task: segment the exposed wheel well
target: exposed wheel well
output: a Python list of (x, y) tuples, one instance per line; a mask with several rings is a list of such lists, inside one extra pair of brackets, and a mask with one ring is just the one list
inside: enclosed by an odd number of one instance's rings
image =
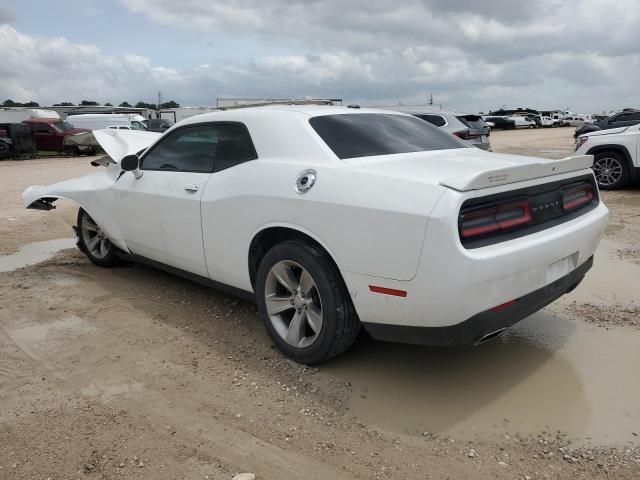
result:
[[(302, 240), (326, 252), (326, 249), (314, 239), (308, 235), (295, 229), (284, 227), (272, 227), (261, 231), (254, 237), (250, 245), (248, 260), (249, 273), (252, 286), (255, 291), (255, 278), (261, 261), (265, 254), (274, 246), (279, 243), (289, 240)], [(336, 267), (335, 261), (328, 252), (327, 252)]]

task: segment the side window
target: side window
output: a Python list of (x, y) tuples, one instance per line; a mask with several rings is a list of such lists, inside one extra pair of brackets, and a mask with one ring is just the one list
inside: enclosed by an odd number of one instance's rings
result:
[(238, 123), (220, 124), (219, 144), (215, 160), (215, 171), (220, 171), (257, 158), (257, 154), (248, 131), (245, 125)]
[(630, 115), (628, 114), (620, 114), (612, 119), (612, 123), (616, 123), (628, 121), (630, 120)]
[(142, 170), (165, 170), (172, 171), (205, 172), (219, 171), (250, 160), (256, 159), (257, 155), (249, 134), (245, 126), (239, 123), (219, 123), (182, 128), (172, 133), (142, 158)]
[(142, 158), (142, 170), (161, 170), (195, 172), (212, 172), (219, 138), (218, 133), (219, 129), (215, 126), (195, 126), (182, 129), (172, 133)]
[(635, 112), (630, 114), (630, 120), (635, 121), (640, 121), (640, 112)]
[(446, 120), (442, 116), (438, 115), (416, 115), (417, 117), (430, 123), (436, 126), (441, 127), (445, 125), (446, 124)]
[(50, 130), (48, 125), (40, 123), (36, 123), (35, 125), (34, 123), (34, 132), (37, 133), (50, 133)]
[(131, 129), (136, 130), (145, 130), (145, 129), (144, 125), (140, 122), (136, 121), (132, 121), (131, 124)]

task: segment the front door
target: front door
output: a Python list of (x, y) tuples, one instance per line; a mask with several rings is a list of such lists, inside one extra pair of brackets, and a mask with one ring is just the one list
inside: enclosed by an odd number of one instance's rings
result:
[(217, 128), (207, 125), (180, 128), (165, 137), (144, 154), (141, 159), (142, 176), (137, 179), (130, 173), (123, 174), (114, 187), (117, 191), (116, 198), (116, 217), (127, 247), (134, 253), (201, 276), (208, 276), (204, 253), (201, 218), (201, 201), (202, 193), (213, 171), (218, 138)]
[(37, 147), (39, 150), (48, 151), (58, 150), (54, 133), (52, 128), (48, 125), (44, 123), (33, 123), (33, 130), (36, 142)]

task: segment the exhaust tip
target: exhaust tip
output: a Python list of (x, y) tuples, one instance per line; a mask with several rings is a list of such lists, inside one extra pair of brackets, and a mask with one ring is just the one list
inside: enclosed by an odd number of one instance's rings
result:
[(484, 335), (478, 340), (473, 344), (475, 345), (479, 345), (497, 337), (504, 331), (506, 330), (506, 327), (502, 327), (504, 328), (501, 328), (491, 332)]

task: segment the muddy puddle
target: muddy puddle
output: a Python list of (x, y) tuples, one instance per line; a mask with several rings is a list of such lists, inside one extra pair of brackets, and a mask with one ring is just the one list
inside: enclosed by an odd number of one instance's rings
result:
[(75, 247), (75, 239), (71, 238), (62, 238), (53, 240), (30, 243), (21, 247), (19, 251), (13, 254), (0, 256), (0, 273), (4, 272), (8, 272), (39, 263), (51, 258), (57, 253), (66, 249), (70, 249)]
[[(596, 444), (640, 443), (640, 330), (628, 328), (606, 329), (544, 310), (508, 329), (501, 337), (478, 347), (447, 349), (405, 345), (363, 340), (354, 349), (323, 368), (323, 374), (351, 383), (352, 391), (347, 403), (352, 414), (389, 432), (419, 434), (424, 432), (463, 439), (474, 439), (490, 435), (554, 433), (559, 430), (580, 441)], [(640, 265), (621, 260), (616, 255), (618, 244), (603, 240), (595, 256), (594, 266), (580, 286), (558, 301), (566, 304), (574, 302), (613, 305), (637, 305), (640, 301)]]
[(542, 311), (519, 323), (501, 337), (478, 347), (447, 349), (404, 345), (364, 340), (351, 351), (322, 368), (322, 374), (350, 383), (353, 390), (346, 404), (353, 415), (388, 432), (421, 435), (425, 433), (471, 440), (493, 436), (561, 431), (580, 441), (596, 444), (638, 443), (640, 432), (640, 331), (621, 329), (607, 330), (557, 316)]
[(610, 240), (602, 240), (594, 257), (594, 266), (577, 289), (559, 300), (563, 303), (575, 301), (579, 303), (587, 303), (631, 305), (640, 303), (640, 264), (625, 261), (617, 257), (618, 245)]

